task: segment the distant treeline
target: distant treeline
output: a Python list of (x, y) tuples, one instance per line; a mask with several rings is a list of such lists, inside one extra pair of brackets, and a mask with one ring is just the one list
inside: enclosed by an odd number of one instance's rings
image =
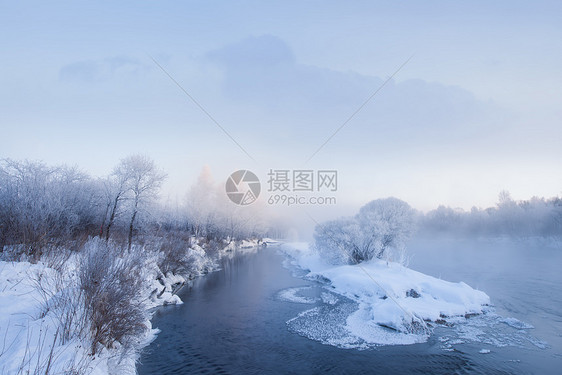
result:
[(496, 206), (484, 209), (474, 207), (469, 211), (443, 206), (442, 205), (419, 218), (419, 230), (423, 233), (446, 233), (454, 235), (479, 236), (546, 237), (562, 237), (562, 198), (554, 197), (549, 199), (534, 197), (528, 200), (514, 201), (508, 192), (504, 191), (499, 194), (499, 201)]

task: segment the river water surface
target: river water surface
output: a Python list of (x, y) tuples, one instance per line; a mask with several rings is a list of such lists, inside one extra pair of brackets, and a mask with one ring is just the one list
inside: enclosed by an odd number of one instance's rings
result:
[[(419, 241), (409, 246), (413, 257), (409, 267), (451, 281), (463, 281), (488, 293), (497, 313), (493, 318), (478, 318), (460, 329), (438, 327), (427, 343), (404, 346), (384, 346), (365, 350), (343, 349), (323, 344), (321, 340), (312, 340), (295, 332), (288, 323), (300, 313), (316, 305), (330, 309), (330, 300), (326, 301), (326, 288), (316, 282), (301, 278), (297, 269), (288, 268), (285, 256), (275, 248), (266, 248), (225, 260), (221, 270), (197, 279), (191, 287), (185, 288), (179, 293), (184, 305), (161, 308), (154, 314), (153, 326), (161, 330), (154, 342), (144, 350), (138, 369), (139, 374), (322, 374), (327, 373), (376, 374), (557, 374), (562, 367), (561, 345), (562, 341), (562, 278), (558, 270), (562, 260), (560, 249), (543, 245), (530, 247), (524, 244), (482, 243), (451, 241)], [(500, 323), (502, 317), (516, 318), (515, 322), (533, 325), (532, 329)], [(301, 291), (304, 304), (283, 297), (288, 291)], [(319, 330), (327, 322), (318, 321)]]

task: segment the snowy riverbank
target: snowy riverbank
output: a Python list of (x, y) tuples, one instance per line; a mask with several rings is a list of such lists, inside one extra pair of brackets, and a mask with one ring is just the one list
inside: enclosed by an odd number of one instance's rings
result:
[[(63, 267), (52, 268), (41, 262), (34, 264), (27, 262), (12, 262), (0, 261), (0, 373), (12, 374), (29, 373), (74, 373), (99, 375), (116, 374), (135, 374), (135, 363), (138, 358), (138, 351), (152, 341), (159, 332), (152, 328), (150, 321), (151, 311), (162, 305), (182, 303), (181, 299), (174, 293), (191, 279), (219, 269), (219, 260), (223, 257), (233, 257), (239, 252), (255, 251), (258, 241), (244, 241), (239, 244), (230, 243), (222, 249), (212, 258), (207, 255), (204, 249), (195, 244), (187, 252), (191, 266), (190, 273), (185, 275), (163, 274), (158, 267), (156, 261), (148, 261), (143, 271), (143, 289), (140, 293), (146, 316), (141, 333), (132, 338), (135, 343), (126, 345), (116, 342), (109, 348), (104, 347), (96, 355), (91, 354), (86, 332), (89, 328), (89, 324), (81, 325), (75, 322), (83, 318), (76, 302), (70, 308), (67, 302), (74, 297), (76, 282), (79, 277), (78, 267), (79, 255), (75, 254), (66, 261)], [(85, 332), (64, 332), (66, 328), (86, 327)]]

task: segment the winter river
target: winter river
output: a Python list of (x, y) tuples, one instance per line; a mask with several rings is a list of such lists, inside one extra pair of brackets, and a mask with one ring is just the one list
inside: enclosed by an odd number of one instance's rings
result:
[[(180, 294), (183, 305), (161, 308), (154, 315), (153, 326), (161, 330), (154, 342), (144, 350), (138, 369), (139, 374), (322, 374), (326, 373), (381, 374), (559, 374), (562, 367), (562, 275), (559, 269), (562, 264), (562, 249), (546, 244), (463, 241), (454, 240), (426, 241), (419, 239), (410, 244), (410, 268), (451, 281), (463, 281), (486, 292), (491, 298), (495, 311), (487, 316), (469, 318), (466, 323), (451, 327), (437, 327), (427, 343), (402, 346), (383, 346), (365, 350), (345, 349), (323, 344), (322, 334), (324, 326), (332, 323), (330, 319), (345, 319), (345, 310), (354, 306), (316, 282), (301, 278), (302, 272), (288, 265), (285, 256), (277, 249), (271, 248), (225, 260), (221, 271), (196, 279), (192, 287), (183, 289)], [(305, 331), (294, 318), (312, 306), (320, 306), (331, 318), (307, 323)]]

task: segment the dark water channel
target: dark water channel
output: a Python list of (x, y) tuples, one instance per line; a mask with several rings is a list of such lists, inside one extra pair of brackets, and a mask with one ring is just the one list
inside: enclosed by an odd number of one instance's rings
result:
[[(492, 347), (489, 354), (480, 354), (482, 343), (463, 343), (448, 351), (443, 350), (443, 341), (437, 331), (427, 343), (405, 346), (388, 346), (365, 350), (342, 349), (311, 340), (290, 331), (286, 322), (310, 307), (277, 298), (279, 292), (287, 288), (307, 286), (310, 293), (319, 295), (325, 289), (320, 284), (293, 276), (295, 272), (283, 267), (284, 257), (274, 247), (225, 260), (222, 270), (197, 279), (191, 287), (183, 289), (180, 295), (185, 304), (158, 309), (153, 319), (153, 326), (161, 330), (156, 340), (144, 351), (137, 369), (140, 374), (340, 374), (491, 374), (562, 373), (562, 359), (559, 348), (551, 346), (547, 349), (511, 347)], [(445, 257), (440, 266), (421, 261), (411, 263), (413, 268), (439, 276), (440, 269), (447, 270), (442, 276), (454, 279), (462, 276), (469, 285), (480, 280), (481, 287), (500, 303), (512, 308), (535, 311), (535, 318), (531, 319), (538, 329), (550, 332), (556, 346), (560, 340), (560, 310), (554, 311), (559, 323), (541, 322), (540, 314), (545, 312), (522, 301), (514, 307), (512, 299), (502, 291), (514, 282), (508, 277), (519, 279), (516, 273), (502, 273), (499, 282), (489, 275), (476, 272), (482, 264), (472, 268)], [(560, 302), (560, 283), (544, 290), (540, 285), (518, 282), (524, 290), (517, 296), (534, 298), (538, 304), (548, 305), (545, 309), (555, 310)], [(421, 244), (413, 248), (421, 260), (432, 255)], [(444, 262), (453, 262), (462, 272), (443, 266)], [(544, 283), (552, 282), (542, 272)], [(484, 286), (490, 286), (492, 292), (485, 290)], [(519, 315), (530, 314), (526, 310)], [(497, 309), (505, 310), (503, 305)]]

